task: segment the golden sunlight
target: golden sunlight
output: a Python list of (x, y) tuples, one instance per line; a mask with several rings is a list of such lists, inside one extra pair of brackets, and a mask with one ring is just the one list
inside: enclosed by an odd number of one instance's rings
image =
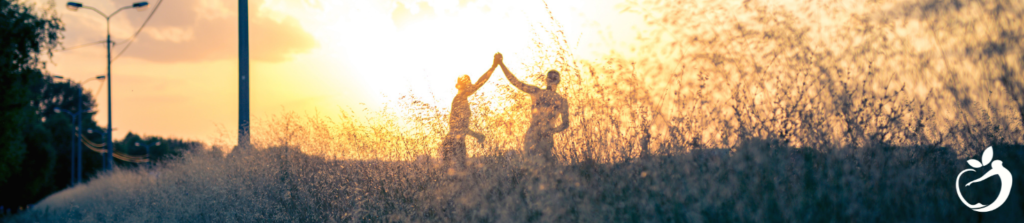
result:
[[(382, 95), (392, 96), (410, 92), (419, 95), (433, 95), (438, 98), (450, 98), (455, 94), (454, 84), (457, 77), (464, 74), (479, 76), (491, 66), (491, 56), (496, 52), (513, 55), (526, 49), (531, 40), (527, 12), (523, 9), (527, 7), (537, 8), (536, 3), (498, 3), (472, 2), (461, 4), (457, 1), (381, 2), (321, 2), (316, 5), (296, 5), (283, 2), (268, 1), (261, 9), (261, 13), (272, 14), (281, 13), (296, 17), (317, 40), (321, 47), (312, 53), (325, 58), (317, 68), (323, 76), (320, 80), (334, 80), (345, 79), (361, 83), (357, 86), (368, 92), (359, 95), (372, 97), (335, 103), (349, 105), (353, 101), (359, 101), (374, 106), (385, 101)], [(514, 56), (509, 56), (508, 64), (518, 63)], [(342, 79), (338, 75), (349, 76)]]

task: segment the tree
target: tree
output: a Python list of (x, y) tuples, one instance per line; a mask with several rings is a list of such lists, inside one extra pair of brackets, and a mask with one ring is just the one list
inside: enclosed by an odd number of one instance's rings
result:
[[(150, 161), (157, 162), (169, 159), (183, 154), (190, 150), (202, 148), (203, 144), (199, 142), (173, 138), (168, 138), (153, 136), (141, 136), (130, 131), (123, 140), (115, 142), (115, 149), (121, 153), (137, 157), (145, 157), (147, 152), (145, 145), (149, 145)], [(124, 164), (128, 162), (118, 162)], [(159, 145), (155, 144), (159, 141)]]
[(4, 30), (4, 34), (0, 36), (0, 99), (0, 189), (6, 192), (4, 205), (18, 205), (33, 202), (53, 191), (53, 172), (56, 161), (56, 154), (51, 143), (52, 136), (44, 125), (45, 119), (39, 114), (34, 102), (38, 101), (45, 78), (45, 63), (41, 58), (52, 54), (52, 50), (59, 45), (59, 32), (63, 30), (62, 25), (51, 7), (41, 10), (25, 3), (6, 0), (0, 0), (0, 30)]
[[(59, 32), (63, 30), (63, 26), (51, 7), (40, 11), (30, 5), (9, 0), (0, 0), (0, 30), (4, 31), (0, 38), (0, 99), (0, 159), (0, 185), (7, 183), (15, 174), (24, 168), (28, 157), (52, 149), (47, 146), (33, 147), (29, 143), (38, 143), (40, 138), (46, 138), (42, 134), (41, 118), (31, 104), (39, 95), (39, 88), (44, 79), (45, 63), (39, 58), (43, 55), (52, 55), (52, 50), (59, 45)], [(45, 162), (34, 159), (32, 162)]]
[[(102, 136), (97, 133), (89, 134), (88, 129), (100, 129), (93, 118), (96, 113), (94, 109), (96, 105), (93, 95), (86, 93), (80, 84), (69, 81), (57, 82), (51, 78), (47, 78), (40, 90), (40, 98), (32, 103), (31, 107), (38, 108), (37, 113), (48, 121), (43, 123), (47, 132), (53, 136), (49, 144), (53, 147), (56, 154), (56, 161), (53, 174), (54, 180), (53, 185), (59, 188), (70, 184), (71, 172), (71, 148), (73, 143), (81, 143), (71, 141), (75, 129), (78, 125), (67, 112), (61, 113), (54, 110), (58, 109), (72, 113), (77, 113), (82, 110), (81, 114), (83, 134), (88, 140), (95, 142), (102, 142)], [(101, 168), (103, 158), (97, 153), (92, 152), (83, 147), (83, 161), (85, 161), (83, 175), (88, 176)], [(78, 105), (79, 101), (83, 104)]]

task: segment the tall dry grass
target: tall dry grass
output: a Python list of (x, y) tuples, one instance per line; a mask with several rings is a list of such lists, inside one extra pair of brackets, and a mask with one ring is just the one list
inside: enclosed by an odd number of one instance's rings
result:
[[(365, 117), (348, 110), (336, 117), (287, 113), (254, 121), (254, 150), (225, 156), (217, 153), (191, 153), (152, 169), (120, 170), (48, 198), (35, 209), (9, 219), (17, 221), (116, 221), (120, 220), (333, 222), (340, 221), (485, 221), (518, 222), (532, 221), (801, 222), (913, 222), (1010, 220), (1022, 218), (1024, 187), (1017, 187), (1003, 208), (985, 216), (963, 207), (954, 194), (955, 174), (966, 167), (964, 160), (991, 145), (1012, 173), (1024, 173), (1024, 120), (1022, 38), (1024, 4), (1012, 1), (955, 1), (911, 0), (892, 2), (827, 1), (629, 1), (622, 9), (645, 16), (645, 23), (632, 56), (613, 52), (597, 62), (578, 60), (554, 15), (536, 24), (533, 54), (512, 72), (527, 82), (542, 83), (541, 74), (552, 68), (563, 72), (559, 91), (570, 103), (570, 129), (555, 136), (557, 162), (547, 164), (519, 151), (531, 100), (498, 76), (488, 83), (496, 89), (469, 98), (474, 114), (472, 128), (489, 136), (483, 144), (467, 141), (471, 157), (468, 169), (449, 169), (432, 160), (446, 128), (447, 113), (438, 106), (450, 101), (423, 95), (405, 95)], [(983, 201), (992, 190), (979, 189), (967, 197)]]
[[(543, 87), (543, 73), (553, 68), (564, 73), (558, 91), (569, 100), (571, 121), (569, 130), (556, 136), (557, 157), (566, 162), (619, 162), (638, 157), (681, 152), (694, 148), (729, 148), (748, 138), (777, 138), (787, 146), (838, 149), (871, 147), (926, 145), (950, 147), (967, 156), (993, 143), (1020, 144), (1024, 138), (1018, 86), (1024, 84), (1020, 60), (1020, 7), (1005, 1), (975, 2), (957, 11), (954, 3), (910, 0), (859, 4), (847, 1), (811, 1), (786, 4), (769, 1), (638, 1), (622, 5), (625, 11), (642, 14), (647, 20), (632, 58), (613, 52), (597, 62), (576, 59), (572, 45), (553, 15), (535, 23), (533, 54), (520, 56), (525, 58), (520, 66), (513, 66), (512, 72), (530, 83)], [(254, 132), (258, 147), (295, 145), (308, 153), (350, 159), (410, 160), (421, 155), (437, 156), (436, 147), (447, 128), (446, 100), (427, 95), (404, 95), (363, 117), (350, 110), (337, 117), (286, 113), (257, 120)], [(530, 99), (498, 76), (488, 83), (494, 91), (479, 93), (470, 98), (474, 113), (472, 127), (489, 136), (483, 146), (470, 141), (470, 154), (495, 155), (519, 149), (529, 115)], [(984, 13), (986, 8), (1000, 8), (999, 14)], [(987, 27), (970, 35), (953, 34)]]

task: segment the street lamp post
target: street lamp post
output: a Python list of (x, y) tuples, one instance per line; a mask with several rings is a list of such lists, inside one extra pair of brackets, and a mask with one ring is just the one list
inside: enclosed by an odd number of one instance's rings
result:
[[(80, 135), (79, 131), (81, 131), (83, 118), (81, 118), (81, 114), (83, 114), (82, 105), (83, 91), (78, 91), (79, 95), (76, 104), (76, 112), (72, 113), (59, 108), (54, 108), (57, 113), (63, 112), (72, 116), (72, 123), (77, 125), (73, 131), (72, 142), (71, 167), (72, 165), (71, 174), (71, 180), (72, 186), (75, 185), (82, 180), (82, 150), (80, 144), (76, 139)], [(81, 86), (93, 80), (103, 80), (107, 77), (105, 75), (101, 75), (78, 84)], [(58, 79), (66, 79), (62, 76), (52, 76)]]
[[(79, 153), (77, 147), (77, 143), (75, 142), (77, 138), (77, 134), (74, 134), (78, 131), (78, 127), (74, 127), (72, 131), (71, 142), (70, 140), (71, 148), (71, 174), (70, 172), (71, 177), (70, 182), (72, 186), (76, 185), (79, 179), (77, 178), (80, 166), (77, 162), (81, 162), (77, 158)], [(76, 123), (78, 120), (82, 112), (81, 110), (74, 112), (67, 111), (58, 107), (54, 108), (54, 112), (67, 114), (71, 117), (72, 123)]]
[(84, 8), (92, 10), (98, 13), (106, 19), (106, 34), (107, 62), (107, 73), (106, 78), (108, 82), (108, 118), (107, 145), (108, 153), (106, 153), (104, 165), (104, 169), (109, 169), (113, 167), (114, 163), (112, 154), (114, 150), (112, 139), (112, 102), (111, 97), (112, 87), (111, 64), (111, 59), (110, 48), (112, 44), (110, 40), (109, 21), (112, 16), (115, 15), (122, 10), (131, 8), (135, 8), (141, 11), (148, 7), (148, 2), (143, 1), (134, 3), (130, 6), (121, 7), (109, 15), (107, 15), (92, 7), (85, 6), (81, 3), (75, 2), (67, 2), (67, 8), (72, 11), (76, 11), (80, 8)]
[[(151, 151), (151, 145), (146, 143), (142, 143), (136, 142), (135, 145), (137, 147), (144, 147), (146, 150), (147, 166), (152, 169), (153, 156), (152, 158)], [(160, 142), (158, 141), (159, 142), (155, 142), (152, 146), (160, 146)]]

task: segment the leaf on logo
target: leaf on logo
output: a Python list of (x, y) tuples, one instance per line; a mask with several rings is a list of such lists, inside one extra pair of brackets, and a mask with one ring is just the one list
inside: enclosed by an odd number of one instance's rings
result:
[(979, 168), (983, 166), (978, 160), (972, 159), (967, 160), (967, 161), (969, 165), (975, 168)]
[(984, 150), (982, 157), (982, 165), (985, 166), (989, 164), (992, 160), (993, 156), (992, 152), (993, 148), (991, 146)]

